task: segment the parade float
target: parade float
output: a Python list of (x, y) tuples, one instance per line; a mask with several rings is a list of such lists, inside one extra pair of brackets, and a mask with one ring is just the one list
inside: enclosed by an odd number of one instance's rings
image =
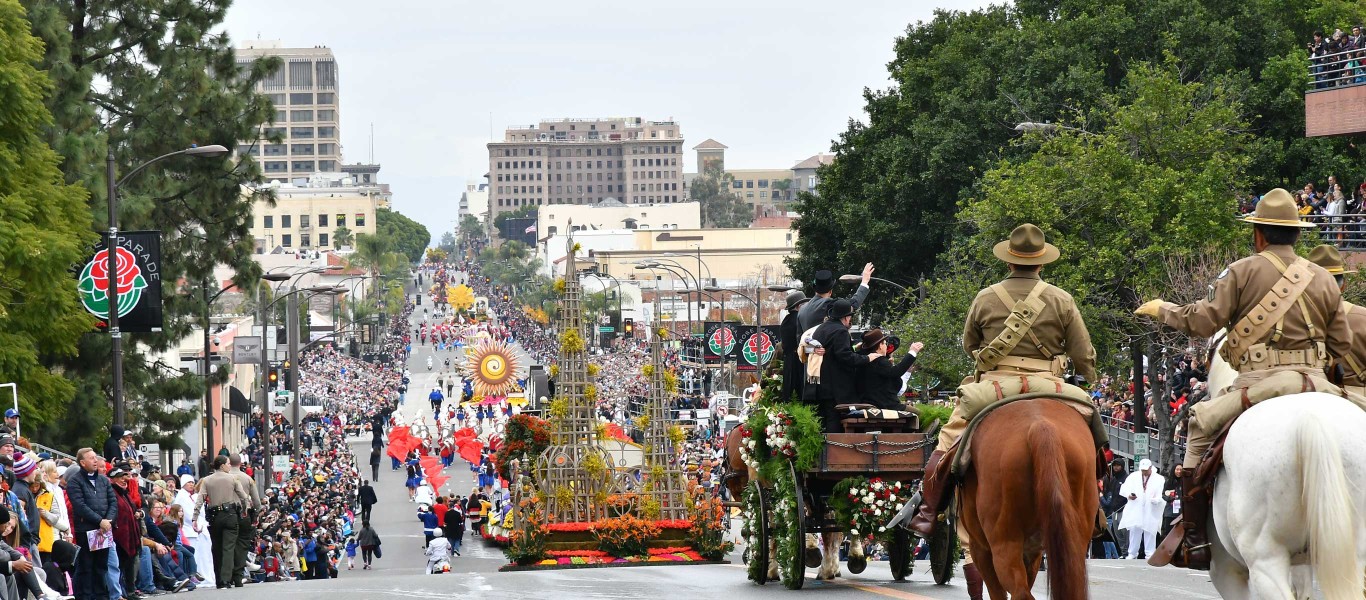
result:
[[(512, 481), (511, 535), (504, 551), (510, 562), (503, 570), (547, 569), (636, 565), (701, 564), (721, 561), (731, 545), (723, 540), (726, 529), (721, 502), (689, 487), (684, 474), (670, 459), (680, 444), (682, 431), (669, 420), (666, 404), (672, 375), (664, 369), (658, 335), (652, 345), (652, 369), (647, 407), (637, 423), (646, 434), (641, 468), (630, 470), (616, 470), (613, 455), (604, 449), (599, 439), (610, 432), (595, 417), (598, 366), (588, 361), (580, 282), (572, 260), (567, 260), (564, 278), (555, 284), (561, 295), (558, 325), (560, 340), (556, 395), (550, 402), (543, 425), (528, 418), (509, 422), (499, 463)], [(571, 235), (566, 250), (571, 257), (578, 249)]]

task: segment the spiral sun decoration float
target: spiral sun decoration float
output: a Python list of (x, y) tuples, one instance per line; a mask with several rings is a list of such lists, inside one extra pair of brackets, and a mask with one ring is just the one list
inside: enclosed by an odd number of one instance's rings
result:
[(476, 344), (465, 363), (465, 373), (473, 382), (475, 396), (506, 396), (515, 385), (518, 362), (508, 345), (502, 342), (483, 339)]

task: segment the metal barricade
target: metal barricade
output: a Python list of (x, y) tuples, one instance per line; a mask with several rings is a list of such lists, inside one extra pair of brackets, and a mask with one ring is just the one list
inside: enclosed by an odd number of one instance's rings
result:
[(1303, 215), (1303, 219), (1316, 224), (1319, 237), (1325, 243), (1333, 245), (1342, 251), (1366, 251), (1366, 214), (1354, 213), (1333, 216), (1318, 214)]

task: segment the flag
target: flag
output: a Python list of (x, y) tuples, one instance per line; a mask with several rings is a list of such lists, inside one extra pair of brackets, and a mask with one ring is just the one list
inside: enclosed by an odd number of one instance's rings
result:
[(473, 465), (479, 465), (482, 451), (484, 444), (476, 438), (472, 439), (460, 439), (457, 443), (461, 458)]
[(529, 234), (533, 233), (537, 231), (537, 227), (534, 223), (525, 228), (524, 232), (525, 234)]

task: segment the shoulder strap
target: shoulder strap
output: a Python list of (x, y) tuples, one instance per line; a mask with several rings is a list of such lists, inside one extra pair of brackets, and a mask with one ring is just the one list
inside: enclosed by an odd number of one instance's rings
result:
[(1283, 275), (1279, 279), (1252, 310), (1235, 324), (1228, 333), (1225, 346), (1230, 352), (1223, 357), (1231, 364), (1236, 365), (1249, 346), (1259, 343), (1271, 332), (1268, 343), (1273, 345), (1280, 340), (1285, 314), (1298, 303), (1306, 319), (1311, 339), (1318, 340), (1319, 336), (1303, 299), (1303, 293), (1313, 278), (1313, 272), (1308, 267), (1308, 261), (1300, 257), (1288, 266), (1270, 251), (1259, 254), (1271, 263)]
[(985, 372), (995, 369), (1002, 359), (1010, 354), (1026, 335), (1031, 337), (1034, 344), (1043, 352), (1042, 346), (1036, 336), (1030, 331), (1034, 323), (1046, 306), (1039, 297), (1048, 284), (1040, 280), (1025, 299), (1015, 302), (1001, 284), (994, 284), (990, 288), (1011, 311), (1005, 322), (1005, 327), (999, 335), (976, 353), (976, 371)]

